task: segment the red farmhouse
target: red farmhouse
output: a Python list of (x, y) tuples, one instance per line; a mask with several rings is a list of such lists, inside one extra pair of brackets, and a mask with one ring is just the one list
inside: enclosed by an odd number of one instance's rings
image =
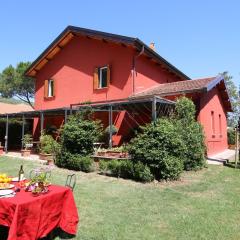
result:
[[(51, 126), (59, 127), (66, 121), (66, 117), (71, 111), (84, 105), (80, 103), (88, 102), (92, 107), (108, 107), (109, 111), (100, 110), (95, 113), (96, 117), (101, 119), (106, 126), (111, 122), (117, 127), (117, 133), (110, 139), (111, 144), (118, 145), (128, 140), (132, 131), (139, 124), (143, 124), (150, 121), (158, 116), (158, 108), (165, 105), (171, 105), (177, 97), (184, 95), (192, 99), (196, 105), (197, 111), (196, 117), (203, 126), (205, 131), (208, 155), (212, 155), (227, 149), (227, 131), (226, 114), (231, 108), (223, 76), (192, 80), (154, 51), (154, 44), (148, 46), (139, 39), (70, 26), (65, 29), (33, 63), (25, 74), (34, 78), (36, 87), (35, 100), (35, 111), (40, 113), (41, 117), (34, 120), (34, 136), (38, 135), (41, 129)], [(59, 113), (65, 109), (64, 115)], [(49, 112), (57, 114), (49, 116)]]

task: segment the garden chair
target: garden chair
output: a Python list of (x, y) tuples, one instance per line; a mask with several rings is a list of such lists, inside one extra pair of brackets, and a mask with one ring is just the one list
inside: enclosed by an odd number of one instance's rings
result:
[(68, 175), (66, 181), (65, 186), (68, 187), (73, 191), (75, 187), (76, 183), (76, 174), (74, 174), (70, 175), (72, 174)]

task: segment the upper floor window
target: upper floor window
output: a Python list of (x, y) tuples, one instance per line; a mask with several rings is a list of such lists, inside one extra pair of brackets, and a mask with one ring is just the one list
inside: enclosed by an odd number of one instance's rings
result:
[(108, 65), (106, 66), (95, 68), (94, 75), (94, 89), (100, 89), (109, 87), (110, 83), (110, 68)]
[(97, 87), (102, 88), (107, 87), (107, 67), (103, 67), (99, 68), (99, 74), (98, 72), (99, 80), (99, 85), (98, 83), (99, 86)]
[(45, 80), (44, 89), (44, 97), (47, 98), (54, 97), (55, 95), (55, 87), (54, 80), (52, 79), (48, 79), (50, 80)]

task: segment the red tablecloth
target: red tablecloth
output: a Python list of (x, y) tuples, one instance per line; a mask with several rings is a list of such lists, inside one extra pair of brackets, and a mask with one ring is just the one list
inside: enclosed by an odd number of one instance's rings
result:
[(71, 190), (69, 188), (53, 185), (49, 187), (50, 191), (46, 194), (35, 197), (29, 192), (22, 190), (15, 197), (9, 198), (4, 198), (0, 199), (0, 225), (9, 226), (9, 233), (8, 240), (34, 240), (45, 236), (55, 228), (59, 227), (66, 232), (70, 234), (77, 234), (78, 214), (73, 195)]

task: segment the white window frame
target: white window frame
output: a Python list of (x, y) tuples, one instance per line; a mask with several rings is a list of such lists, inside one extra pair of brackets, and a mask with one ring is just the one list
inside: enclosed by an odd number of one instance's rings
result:
[(103, 67), (100, 67), (99, 70), (99, 88), (105, 88), (108, 86), (103, 87), (102, 84), (102, 70), (107, 69), (109, 68), (106, 66)]
[(48, 79), (48, 97), (53, 97), (53, 89), (54, 85), (53, 87), (54, 83), (54, 80), (50, 79), (49, 81)]

